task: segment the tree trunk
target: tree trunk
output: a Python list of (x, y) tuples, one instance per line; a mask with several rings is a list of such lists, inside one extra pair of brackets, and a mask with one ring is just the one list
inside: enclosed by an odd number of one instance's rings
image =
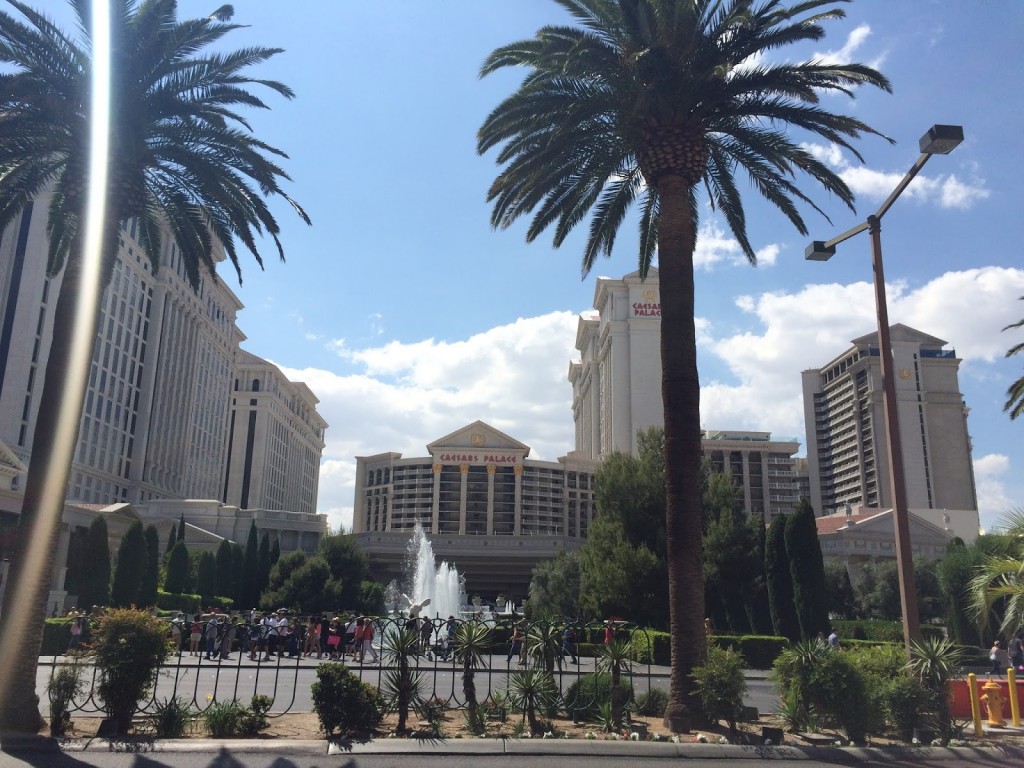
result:
[(696, 233), (696, 217), (691, 189), (681, 176), (664, 176), (658, 182), (660, 209), (658, 232), (658, 263), (661, 298), (661, 354), (663, 374), (662, 388), (665, 430), (666, 522), (667, 561), (670, 610), (669, 624), (672, 661), (668, 704), (665, 713), (665, 725), (675, 732), (686, 732), (704, 720), (690, 673), (704, 662), (706, 651), (703, 619), (705, 614), (702, 564), (700, 399), (695, 330), (693, 261)]
[(107, 247), (95, 292), (83, 286), (82, 251), (85, 225), (80, 223), (68, 255), (54, 313), (53, 334), (45, 370), (22, 505), (2, 612), (0, 647), (6, 649), (5, 663), (0, 666), (0, 732), (35, 733), (42, 724), (36, 687), (36, 674), (62, 512), (83, 409), (91, 358), (98, 327), (101, 288), (107, 284), (117, 252), (117, 222), (108, 222), (108, 236), (102, 238)]

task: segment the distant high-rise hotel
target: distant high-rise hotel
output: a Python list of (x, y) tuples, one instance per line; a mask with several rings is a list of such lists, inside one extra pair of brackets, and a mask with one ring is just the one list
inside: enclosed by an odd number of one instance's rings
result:
[(525, 599), (532, 569), (541, 560), (553, 558), (559, 551), (577, 549), (585, 538), (594, 513), (593, 478), (596, 462), (573, 454), (550, 461), (529, 459), (530, 447), (478, 420), (428, 444), (426, 457), (408, 457), (392, 452), (357, 458), (353, 530), (379, 578), (386, 580), (400, 576), (406, 545), (417, 523), (430, 537), (437, 557), (456, 563), (467, 579), (468, 589), (491, 596), (501, 593), (517, 601)]
[[(638, 430), (664, 426), (661, 386), (660, 317), (661, 308), (658, 270), (651, 268), (643, 281), (636, 272), (619, 279), (598, 277), (594, 300), (595, 311), (580, 317), (575, 344), (581, 359), (570, 364), (568, 377), (573, 387), (573, 416), (575, 424), (575, 454), (598, 460), (616, 451), (636, 455)], [(774, 515), (792, 512), (800, 499), (800, 476), (793, 457), (800, 448), (796, 439), (772, 439), (770, 432), (723, 430), (703, 430), (702, 448), (716, 470), (730, 472), (736, 485), (743, 490), (744, 511), (770, 520)]]
[[(145, 519), (150, 501), (201, 499), (220, 503), (220, 517), (237, 516), (243, 507), (244, 529), (265, 510), (284, 510), (301, 517), (295, 528), (313, 536), (288, 537), (296, 547), (314, 548), (326, 528), (326, 516), (316, 515), (319, 466), (326, 424), (316, 411), (317, 399), (305, 384), (289, 382), (276, 367), (238, 348), (244, 338), (235, 321), (242, 304), (223, 281), (203, 272), (198, 292), (190, 287), (174, 240), (165, 232), (159, 270), (154, 273), (137, 237), (134, 219), (121, 230), (119, 251), (110, 282), (103, 293), (101, 315), (67, 495), (69, 503), (99, 507), (128, 503)], [(0, 235), (0, 440), (16, 464), (28, 466), (62, 274), (46, 277), (48, 197), (29, 203), (18, 220)], [(20, 511), (19, 477), (13, 479), (9, 493), (0, 497), (0, 517), (12, 517)], [(277, 536), (280, 522), (267, 526)]]
[[(819, 369), (806, 370), (802, 373), (811, 500), (818, 514), (831, 513), (846, 507), (889, 508), (892, 503), (877, 331), (852, 341), (853, 346)], [(900, 435), (902, 440), (909, 509), (916, 510), (973, 511), (973, 527), (976, 532), (977, 505), (966, 409), (958, 382), (959, 359), (945, 341), (901, 324), (891, 328)]]

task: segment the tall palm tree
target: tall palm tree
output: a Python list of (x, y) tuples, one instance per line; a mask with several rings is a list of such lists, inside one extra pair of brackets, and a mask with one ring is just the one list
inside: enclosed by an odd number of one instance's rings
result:
[[(281, 49), (249, 47), (225, 54), (203, 51), (241, 25), (229, 23), (231, 6), (223, 6), (207, 18), (178, 21), (176, 0), (110, 0), (111, 74), (110, 156), (99, 282), (85, 278), (83, 257), (90, 130), (91, 66), (94, 42), (89, 0), (68, 0), (78, 18), (77, 34), (69, 35), (41, 13), (18, 0), (7, 0), (18, 15), (0, 11), (0, 133), (0, 232), (32, 201), (48, 193), (48, 274), (63, 275), (53, 321), (53, 337), (39, 407), (15, 553), (4, 608), (0, 644), (11, 653), (0, 674), (0, 728), (32, 731), (38, 724), (34, 680), (58, 525), (86, 386), (82, 366), (73, 367), (73, 330), (90, 343), (95, 337), (99, 302), (88, 298), (108, 283), (117, 257), (119, 228), (130, 219), (137, 219), (139, 239), (155, 270), (159, 267), (165, 232), (178, 248), (190, 283), (198, 288), (203, 271), (213, 274), (215, 254), (221, 246), (241, 277), (235, 238), (262, 264), (256, 238), (268, 234), (283, 259), (278, 224), (264, 198), (285, 198), (308, 224), (308, 216), (279, 186), (288, 177), (275, 160), (285, 154), (254, 137), (239, 108), (268, 108), (250, 89), (257, 85), (290, 99), (293, 91), (279, 82), (251, 77), (248, 69), (276, 55)], [(57, 417), (65, 390), (70, 407), (63, 422), (73, 431), (59, 441)], [(75, 319), (80, 303), (88, 320)]]
[[(1004, 406), (1004, 411), (1008, 412), (1011, 419), (1015, 419), (1024, 414), (1024, 375), (1012, 383), (1007, 392), (1007, 400)], [(1006, 358), (1024, 352), (1024, 342), (1015, 345), (1006, 352)], [(1006, 326), (1003, 330), (1024, 327), (1024, 319)], [(1024, 300), (1023, 295), (1020, 300)]]
[(852, 117), (834, 114), (818, 105), (820, 94), (833, 91), (849, 94), (862, 83), (891, 91), (887, 78), (868, 66), (817, 61), (773, 64), (764, 56), (783, 46), (823, 38), (821, 22), (843, 17), (838, 0), (807, 0), (788, 7), (774, 0), (556, 0), (579, 26), (544, 26), (535, 37), (496, 49), (482, 65), (481, 77), (511, 66), (527, 68), (523, 84), (488, 116), (477, 134), (480, 154), (502, 144), (496, 160), (503, 167), (489, 191), (492, 226), (504, 228), (535, 210), (526, 234), (528, 242), (553, 225), (556, 247), (590, 213), (589, 231), (581, 266), (586, 276), (599, 254), (610, 255), (620, 225), (633, 202), (640, 202), (639, 271), (645, 277), (657, 252), (661, 297), (661, 350), (666, 472), (666, 531), (673, 663), (667, 725), (685, 731), (699, 711), (689, 674), (702, 661), (704, 612), (701, 557), (699, 385), (695, 344), (693, 258), (699, 220), (698, 191), (702, 185), (751, 263), (755, 261), (735, 172), (742, 169), (760, 194), (781, 211), (801, 233), (807, 233), (798, 202), (820, 211), (793, 181), (801, 171), (852, 208), (854, 196), (845, 183), (787, 133), (794, 128), (857, 153), (849, 141), (874, 129)]

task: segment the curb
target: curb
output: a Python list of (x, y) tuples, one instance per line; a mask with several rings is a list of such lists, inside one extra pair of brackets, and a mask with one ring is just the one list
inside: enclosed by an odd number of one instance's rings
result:
[(858, 747), (754, 746), (707, 744), (641, 743), (626, 741), (544, 739), (453, 739), (449, 740), (381, 739), (365, 742), (313, 740), (195, 739), (136, 741), (114, 741), (95, 739), (62, 742), (48, 737), (11, 737), (0, 740), (0, 754), (39, 753), (122, 753), (126, 754), (197, 753), (268, 754), (321, 756), (370, 755), (413, 756), (436, 755), (584, 756), (742, 760), (779, 760), (879, 764), (915, 762), (969, 762), (981, 759), (1000, 760), (1010, 764), (1024, 764), (1024, 748), (1007, 745), (940, 747), (925, 746)]

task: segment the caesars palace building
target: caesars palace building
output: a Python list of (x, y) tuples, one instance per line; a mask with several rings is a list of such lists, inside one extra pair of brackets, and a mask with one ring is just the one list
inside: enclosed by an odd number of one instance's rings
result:
[(564, 551), (580, 548), (594, 513), (593, 483), (596, 461), (571, 453), (552, 462), (529, 459), (530, 447), (479, 420), (427, 445), (427, 456), (408, 458), (393, 452), (357, 458), (353, 531), (369, 557), (375, 576), (382, 581), (400, 578), (410, 534), (418, 523), (430, 538), (436, 558), (453, 563), (466, 578), (468, 590), (490, 600), (501, 593), (518, 604), (526, 597), (533, 566)]

